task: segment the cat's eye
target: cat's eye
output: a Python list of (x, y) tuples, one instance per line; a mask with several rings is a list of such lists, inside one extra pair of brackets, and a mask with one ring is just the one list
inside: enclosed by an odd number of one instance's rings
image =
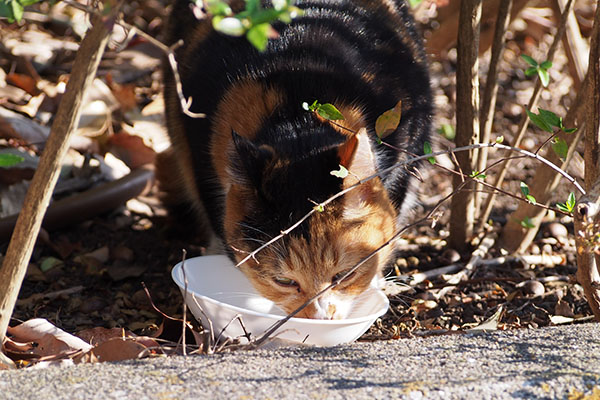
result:
[(299, 287), (299, 284), (294, 280), (286, 277), (278, 276), (274, 277), (274, 281), (278, 284), (282, 286), (289, 287)]
[[(347, 274), (351, 271), (351, 269), (347, 269), (347, 270), (342, 271), (333, 276), (332, 281), (333, 282), (337, 282), (341, 279)], [(347, 276), (345, 280), (347, 280), (349, 279), (354, 275), (356, 271), (354, 271), (349, 275)]]

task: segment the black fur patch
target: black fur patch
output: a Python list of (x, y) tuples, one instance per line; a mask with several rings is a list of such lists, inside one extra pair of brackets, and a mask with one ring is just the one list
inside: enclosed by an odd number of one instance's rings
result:
[[(319, 203), (339, 191), (342, 181), (328, 173), (338, 168), (339, 159), (336, 148), (348, 138), (328, 124), (302, 109), (302, 103), (314, 101), (360, 107), (363, 111), (378, 169), (382, 169), (408, 157), (403, 153), (375, 143), (374, 127), (376, 118), (402, 100), (402, 116), (400, 126), (386, 141), (411, 153), (422, 154), (424, 141), (428, 139), (433, 111), (433, 102), (423, 47), (405, 2), (400, 0), (301, 0), (296, 3), (306, 13), (289, 24), (275, 23), (279, 38), (270, 40), (266, 51), (260, 53), (244, 38), (228, 37), (195, 20), (189, 11), (189, 0), (175, 1), (168, 31), (170, 43), (183, 39), (185, 43), (177, 52), (185, 96), (193, 96), (192, 111), (208, 114), (206, 119), (195, 119), (181, 115), (176, 101), (167, 101), (167, 119), (180, 119), (191, 154), (196, 185), (215, 232), (223, 238), (224, 187), (219, 184), (210, 150), (213, 142), (215, 113), (221, 100), (239, 81), (256, 81), (281, 93), (283, 100), (252, 139), (243, 136), (248, 132), (231, 132), (237, 154), (231, 154), (231, 167), (256, 189), (251, 211), (243, 222), (249, 226), (259, 226), (268, 235), (275, 235), (305, 214), (313, 205), (309, 200)], [(401, 167), (382, 179), (396, 208), (401, 208), (411, 176)], [(165, 97), (173, 99), (174, 88), (170, 71), (165, 68)], [(244, 234), (255, 236), (256, 232), (249, 228)]]

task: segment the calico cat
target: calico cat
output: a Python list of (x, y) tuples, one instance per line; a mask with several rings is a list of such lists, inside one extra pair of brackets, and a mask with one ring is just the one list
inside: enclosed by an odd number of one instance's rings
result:
[[(297, 221), (319, 203), (352, 184), (408, 157), (407, 153), (421, 154), (430, 130), (433, 108), (426, 57), (407, 5), (403, 0), (300, 0), (295, 4), (305, 13), (288, 24), (273, 23), (278, 36), (270, 40), (264, 53), (257, 50), (243, 37), (230, 37), (213, 30), (210, 20), (195, 20), (187, 0), (175, 1), (166, 33), (171, 44), (182, 38), (185, 44), (176, 51), (185, 98), (193, 97), (191, 112), (205, 113), (207, 118), (192, 118), (182, 114), (170, 67), (164, 67), (166, 115), (173, 148), (160, 156), (158, 170), (173, 207), (185, 211), (201, 224), (207, 242), (213, 234), (221, 241), (227, 254), (235, 263)], [(313, 215), (283, 239), (239, 266), (259, 293), (290, 313), (392, 237), (411, 204), (413, 178), (407, 168), (398, 168), (385, 176), (366, 182)], [(387, 246), (333, 289), (325, 293), (297, 316), (306, 318), (345, 319), (358, 296), (370, 286), (390, 257), (392, 246)], [(394, 147), (377, 144), (374, 127), (377, 117), (401, 101), (402, 113), (400, 125), (385, 141)], [(302, 103), (316, 101), (335, 104), (345, 118), (334, 123), (302, 108)], [(343, 180), (329, 173), (344, 165), (351, 173)], [(233, 11), (240, 11), (243, 1), (231, 1)]]

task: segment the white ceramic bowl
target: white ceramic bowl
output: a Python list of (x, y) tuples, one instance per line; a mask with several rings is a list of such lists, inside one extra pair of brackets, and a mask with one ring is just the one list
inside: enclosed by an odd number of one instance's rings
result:
[[(244, 333), (239, 321), (230, 322), (239, 314), (247, 330), (254, 338), (258, 337), (272, 325), (286, 315), (271, 301), (259, 295), (241, 271), (235, 267), (226, 256), (216, 255), (193, 258), (185, 261), (185, 274), (188, 283), (185, 298), (186, 303), (193, 314), (206, 328), (210, 328), (207, 318), (212, 322), (212, 328), (217, 336), (226, 325), (225, 335), (232, 337), (241, 337)], [(272, 337), (295, 342), (325, 346), (330, 346), (355, 341), (372, 325), (375, 320), (386, 312), (389, 306), (389, 302), (385, 294), (380, 290), (374, 288), (363, 293), (357, 307), (353, 310), (347, 319), (339, 320), (323, 320), (299, 318), (290, 318)], [(172, 277), (183, 293), (185, 292), (185, 282), (181, 262), (172, 269)]]

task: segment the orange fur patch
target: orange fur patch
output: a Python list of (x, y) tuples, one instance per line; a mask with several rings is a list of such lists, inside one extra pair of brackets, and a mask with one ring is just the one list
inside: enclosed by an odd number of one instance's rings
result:
[(230, 181), (226, 171), (229, 164), (229, 152), (232, 140), (232, 130), (241, 136), (251, 140), (255, 138), (256, 134), (273, 111), (283, 100), (282, 94), (276, 90), (254, 81), (243, 81), (235, 84), (229, 89), (217, 107), (213, 127), (214, 127), (211, 151), (211, 155), (214, 162), (217, 174), (223, 186), (228, 188)]

